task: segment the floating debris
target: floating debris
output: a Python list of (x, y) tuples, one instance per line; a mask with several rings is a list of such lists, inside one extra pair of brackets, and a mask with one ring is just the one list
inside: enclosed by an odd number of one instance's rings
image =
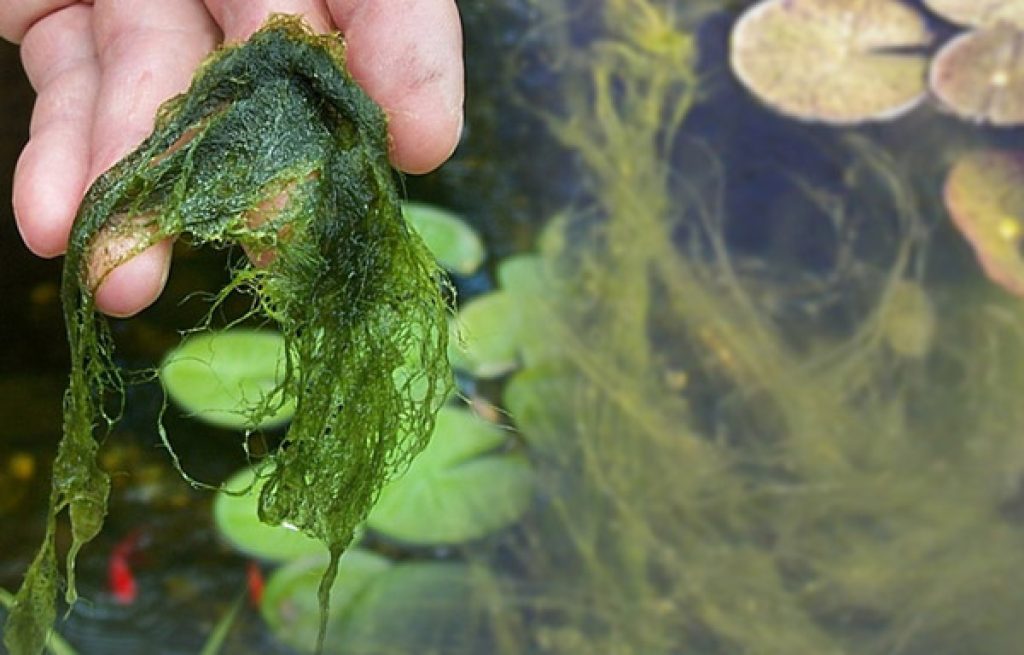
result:
[(998, 126), (1009, 126), (1024, 123), (1024, 59), (1021, 52), (1024, 41), (1024, 32), (1008, 23), (1001, 23), (994, 26), (965, 33), (953, 39), (942, 48), (933, 60), (929, 76), (929, 86), (946, 106), (959, 116), (966, 119)]
[(922, 16), (900, 3), (889, 0), (767, 0), (746, 11), (732, 31), (730, 60), (733, 71), (744, 85), (764, 102), (782, 113), (801, 119), (836, 124), (846, 124), (895, 118), (916, 106), (924, 96), (927, 61), (923, 48), (932, 40)]
[(1018, 27), (1024, 27), (1024, 1), (1020, 0), (924, 0), (924, 4), (935, 13), (954, 23), (978, 27), (994, 25), (1001, 22), (1010, 23)]
[(955, 224), (972, 246), (987, 276), (1014, 294), (1024, 297), (1024, 257), (1021, 249), (1024, 232), (1024, 152), (980, 151), (963, 156), (954, 166), (947, 177), (944, 193), (946, 206)]

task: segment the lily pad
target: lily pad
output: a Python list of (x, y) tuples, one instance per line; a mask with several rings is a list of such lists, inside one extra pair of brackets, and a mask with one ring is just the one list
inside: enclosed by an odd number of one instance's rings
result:
[(482, 241), (476, 232), (460, 218), (452, 213), (435, 206), (418, 202), (404, 202), (403, 213), (407, 221), (414, 227), (437, 260), (445, 269), (460, 275), (470, 275), (478, 269), (485, 256), (485, 251)]
[(782, 113), (805, 120), (839, 124), (891, 119), (916, 106), (924, 96), (927, 59), (922, 50), (932, 40), (923, 17), (905, 5), (888, 0), (767, 0), (756, 5), (743, 14), (734, 27), (731, 38), (731, 66), (740, 81), (761, 100)]
[(247, 493), (236, 495), (222, 492), (217, 495), (213, 504), (214, 521), (220, 534), (237, 549), (252, 556), (277, 561), (286, 561), (311, 555), (326, 555), (326, 549), (321, 542), (293, 529), (283, 526), (271, 526), (260, 521), (258, 517), (258, 501), (263, 481), (253, 484), (256, 472), (251, 468), (245, 468), (230, 478), (225, 485), (230, 492), (239, 492), (248, 489)]
[(537, 251), (543, 257), (551, 261), (558, 261), (565, 251), (571, 238), (574, 214), (568, 210), (564, 210), (555, 214), (546, 221), (537, 238)]
[(476, 591), (481, 585), (475, 575), (485, 575), (484, 570), (472, 569), (464, 564), (445, 562), (416, 562), (394, 566), (373, 578), (342, 618), (337, 631), (345, 645), (344, 653), (485, 653), (496, 652), (495, 644), (488, 643), (486, 630), (488, 605), (475, 600)]
[(503, 403), (529, 446), (535, 451), (546, 454), (556, 453), (561, 445), (565, 445), (565, 435), (571, 434), (570, 417), (564, 412), (551, 411), (553, 407), (569, 407), (573, 405), (574, 381), (565, 368), (549, 363), (544, 365), (527, 368), (516, 372), (506, 385), (503, 394)]
[(547, 277), (544, 257), (533, 254), (524, 254), (510, 257), (502, 261), (498, 268), (497, 275), (502, 290), (517, 298), (521, 318), (518, 338), (522, 363), (527, 366), (537, 365), (560, 357), (561, 353), (558, 339), (552, 338), (552, 321), (557, 319), (545, 313), (554, 303), (555, 285)]
[(1024, 3), (1020, 0), (924, 0), (924, 4), (935, 13), (952, 22), (964, 25), (977, 26), (995, 25), (1000, 22), (1010, 23), (1018, 27), (1024, 26)]
[(1016, 295), (1024, 296), (1024, 257), (1021, 252), (1024, 235), (1024, 152), (979, 151), (962, 157), (952, 168), (945, 183), (945, 203), (954, 223), (972, 246), (983, 269), (988, 277)]
[[(275, 636), (286, 644), (302, 652), (314, 652), (316, 644), (320, 618), (317, 591), (327, 563), (327, 557), (308, 557), (292, 561), (274, 571), (267, 583), (261, 599), (261, 613)], [(372, 580), (392, 567), (390, 560), (360, 548), (352, 548), (345, 552), (340, 559), (338, 573), (330, 593), (329, 626), (323, 652), (341, 652), (345, 638), (337, 624)]]
[(368, 526), (392, 538), (415, 544), (453, 544), (479, 538), (515, 522), (527, 509), (533, 494), (533, 469), (521, 453), (500, 450), (508, 438), (500, 427), (485, 421), (462, 409), (444, 407), (438, 414), (435, 431), (428, 446), (414, 461), (404, 475), (385, 486), (367, 521)]
[(518, 297), (503, 290), (482, 294), (471, 300), (462, 307), (454, 322), (452, 335), (449, 340), (449, 357), (454, 368), (461, 370), (479, 378), (495, 378), (511, 371), (518, 365), (524, 315), (524, 308)]
[[(294, 402), (282, 398), (277, 390), (284, 373), (285, 352), (283, 338), (276, 332), (245, 329), (233, 329), (220, 332), (199, 334), (186, 338), (181, 345), (167, 355), (160, 367), (160, 379), (171, 398), (196, 418), (220, 427), (232, 429), (257, 429), (282, 424), (294, 414)], [(253, 411), (264, 404), (277, 410), (255, 424), (250, 417), (263, 413)]]
[(541, 294), (545, 286), (543, 261), (539, 255), (533, 254), (521, 254), (511, 256), (501, 261), (497, 270), (497, 279), (501, 288), (512, 293), (536, 296)]
[(546, 309), (553, 304), (554, 287), (545, 277), (544, 258), (535, 254), (522, 254), (507, 258), (498, 265), (497, 276), (500, 289), (474, 298), (463, 307), (453, 325), (453, 331), (449, 341), (449, 357), (454, 367), (478, 378), (495, 378), (510, 372), (522, 364), (533, 365), (558, 357), (557, 339), (552, 339), (551, 326), (545, 318)]
[[(487, 649), (468, 649), (464, 646), (472, 624), (484, 626), (484, 604), (474, 602), (474, 591), (478, 585), (477, 571), (464, 564), (435, 562), (415, 562), (396, 564), (372, 552), (356, 548), (342, 556), (337, 580), (331, 590), (329, 629), (324, 646), (324, 653), (491, 652)], [(317, 589), (326, 559), (306, 558), (288, 564), (274, 572), (267, 584), (261, 604), (262, 615), (278, 639), (301, 652), (313, 652), (316, 642), (318, 614)]]
[(943, 47), (933, 60), (929, 76), (929, 84), (936, 96), (958, 116), (975, 121), (1000, 126), (1024, 124), (1024, 57), (1021, 46), (1024, 41), (1024, 33), (1008, 24), (1001, 23), (995, 26), (966, 33), (953, 39)]

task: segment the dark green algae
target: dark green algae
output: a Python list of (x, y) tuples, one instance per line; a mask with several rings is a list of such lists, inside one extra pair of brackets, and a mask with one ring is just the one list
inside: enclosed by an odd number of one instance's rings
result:
[(115, 365), (109, 323), (96, 311), (94, 291), (108, 271), (161, 240), (177, 236), (218, 247), (239, 246), (263, 266), (236, 264), (229, 285), (214, 299), (214, 306), (235, 291), (253, 298), (250, 318), (274, 321), (287, 342), (284, 382), (252, 410), (254, 420), (271, 412), (286, 397), (296, 398), (296, 413), (279, 449), (259, 468), (267, 478), (258, 505), (262, 521), (290, 525), (326, 543), (332, 559), (319, 588), (323, 617), (339, 558), (385, 482), (424, 446), (452, 379), (446, 355), (448, 305), (444, 298), (445, 277), (423, 244), (402, 218), (395, 175), (388, 164), (386, 122), (382, 111), (345, 72), (343, 43), (338, 36), (314, 36), (297, 18), (275, 16), (245, 44), (217, 50), (199, 69), (188, 92), (167, 102), (159, 111), (154, 132), (134, 151), (97, 180), (86, 195), (73, 227), (64, 267), (62, 294), (71, 358), (70, 384), (64, 398), (64, 434), (55, 459), (45, 539), (20, 588), (5, 628), (4, 643), (13, 654), (41, 652), (56, 617), (56, 591), (60, 584), (55, 539), (62, 511), (68, 510), (72, 539), (66, 562), (66, 601), (75, 602), (74, 565), (79, 549), (98, 534), (105, 516), (110, 480), (96, 462), (101, 438), (117, 419), (124, 385), (151, 373), (124, 373)]

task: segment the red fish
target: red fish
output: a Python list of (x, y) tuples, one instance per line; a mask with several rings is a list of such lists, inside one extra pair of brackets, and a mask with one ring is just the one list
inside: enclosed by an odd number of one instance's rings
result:
[(262, 572), (258, 564), (254, 561), (250, 560), (247, 565), (246, 576), (247, 587), (250, 600), (253, 606), (259, 606), (262, 598), (265, 584)]
[(140, 538), (140, 533), (136, 531), (128, 535), (115, 545), (108, 560), (108, 585), (116, 603), (123, 605), (130, 605), (136, 600), (138, 592), (137, 582), (129, 564), (129, 559), (137, 550)]

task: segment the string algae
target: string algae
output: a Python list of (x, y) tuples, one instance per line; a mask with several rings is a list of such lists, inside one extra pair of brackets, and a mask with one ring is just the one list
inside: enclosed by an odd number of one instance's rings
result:
[(273, 524), (287, 523), (324, 542), (332, 555), (319, 590), (322, 617), (340, 556), (386, 480), (424, 446), (451, 378), (446, 356), (447, 314), (444, 277), (426, 248), (402, 218), (394, 174), (388, 165), (385, 116), (344, 71), (344, 43), (336, 36), (315, 36), (296, 18), (275, 16), (245, 44), (219, 49), (200, 67), (188, 92), (167, 102), (159, 111), (154, 132), (134, 151), (97, 180), (85, 197), (72, 231), (64, 267), (62, 296), (73, 365), (64, 403), (64, 435), (55, 461), (45, 539), (19, 590), (5, 630), (4, 644), (15, 654), (41, 652), (55, 618), (55, 597), (59, 579), (55, 539), (61, 513), (67, 509), (73, 541), (66, 558), (66, 602), (75, 602), (75, 555), (102, 527), (110, 485), (108, 475), (97, 465), (98, 434), (115, 423), (124, 385), (139, 376), (118, 371), (109, 324), (96, 312), (94, 291), (109, 271), (159, 241), (176, 236), (217, 247), (241, 246), (259, 266), (237, 264), (227, 287), (214, 299), (215, 306), (235, 291), (253, 296), (249, 317), (274, 321), (286, 340), (287, 360), (283, 382), (252, 411), (258, 419), (289, 397), (296, 400), (296, 414), (282, 444), (262, 469), (267, 478), (259, 503), (260, 519)]

